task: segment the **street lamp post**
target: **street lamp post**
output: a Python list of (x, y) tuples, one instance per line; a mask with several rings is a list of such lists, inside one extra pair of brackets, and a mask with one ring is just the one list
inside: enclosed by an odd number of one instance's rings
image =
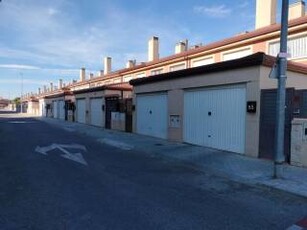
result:
[(280, 52), (277, 58), (278, 69), (278, 86), (277, 93), (276, 112), (275, 145), (274, 168), (273, 174), (273, 178), (282, 178), (282, 165), (285, 161), (284, 150), (284, 139), (285, 117), (285, 106), (286, 96), (287, 60), (287, 47), (288, 25), (288, 18), (289, 0), (283, 0), (282, 3), (281, 31), (280, 40)]
[(20, 103), (20, 113), (23, 113), (22, 99), (23, 95), (23, 73), (20, 73), (21, 81), (21, 88)]

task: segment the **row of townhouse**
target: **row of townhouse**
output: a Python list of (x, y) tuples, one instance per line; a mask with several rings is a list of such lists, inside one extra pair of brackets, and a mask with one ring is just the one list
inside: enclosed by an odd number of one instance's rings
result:
[[(274, 63), (272, 56), (278, 55), (279, 49), (280, 24), (276, 23), (276, 0), (256, 0), (256, 27), (254, 31), (246, 32), (224, 40), (205, 45), (188, 47), (187, 41), (179, 42), (175, 48), (175, 54), (167, 57), (159, 58), (159, 39), (155, 37), (151, 38), (148, 44), (148, 61), (138, 64), (134, 61), (128, 61), (126, 68), (111, 72), (111, 57), (104, 58), (104, 71), (100, 72), (99, 76), (90, 75), (87, 80), (84, 67), (80, 71), (80, 81), (66, 85), (60, 80), (57, 89), (51, 84), (49, 88), (45, 87), (36, 94), (27, 95), (23, 100), (28, 104), (28, 112), (60, 119), (104, 127), (136, 132), (141, 134), (206, 146), (256, 157), (272, 158), (274, 151), (273, 147), (275, 133), (274, 100), (276, 96), (276, 80), (268, 78), (271, 67)], [(302, 0), (290, 5), (289, 14), (289, 30), (288, 50), (289, 56), (287, 94), (287, 111), (285, 143), (285, 156), (288, 162), (292, 161), (298, 163), (305, 162), (305, 154), (297, 153), (292, 156), (291, 149), (291, 130), (293, 119), (306, 117), (307, 83), (307, 16), (305, 16), (305, 4)], [(298, 125), (304, 126), (304, 121)]]

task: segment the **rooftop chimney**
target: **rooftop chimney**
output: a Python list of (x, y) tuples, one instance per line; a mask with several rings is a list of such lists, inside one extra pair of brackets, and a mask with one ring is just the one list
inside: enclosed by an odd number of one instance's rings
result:
[(45, 84), (43, 87), (43, 92), (46, 93), (47, 91), (47, 86)]
[(302, 17), (305, 15), (305, 2), (301, 0), (299, 1), (298, 1), (294, 3), (289, 6), (289, 20), (291, 20)]
[(126, 68), (131, 68), (135, 66), (136, 62), (136, 60), (128, 60), (126, 64)]
[(85, 81), (85, 70), (86, 72), (85, 68), (81, 68), (80, 71), (80, 80), (81, 82)]
[(58, 84), (58, 89), (62, 89), (63, 85), (63, 80), (61, 79), (59, 79)]
[(104, 60), (104, 75), (106, 75), (110, 73), (111, 71), (111, 66), (112, 58), (110, 57), (105, 57)]
[(41, 88), (38, 88), (38, 95), (42, 94), (41, 93)]
[(53, 89), (53, 84), (54, 83), (50, 82), (50, 90), (52, 93)]
[(100, 70), (98, 74), (101, 78), (104, 74), (104, 70)]
[(89, 76), (90, 79), (93, 79), (94, 78), (94, 74), (92, 73), (90, 73)]
[(158, 37), (153, 37), (149, 40), (148, 47), (148, 61), (153, 61), (159, 59), (159, 41)]
[(256, 7), (256, 21), (255, 25), (256, 29), (258, 29), (264, 27), (269, 26), (276, 23), (276, 14), (277, 0), (257, 0)]
[(175, 54), (178, 54), (183, 52), (187, 50), (187, 40), (185, 41), (180, 41), (180, 42), (176, 44), (175, 49)]

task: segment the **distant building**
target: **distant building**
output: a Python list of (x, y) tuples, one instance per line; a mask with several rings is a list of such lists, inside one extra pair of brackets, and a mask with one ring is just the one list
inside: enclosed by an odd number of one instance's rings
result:
[(2, 109), (8, 107), (9, 103), (10, 105), (10, 100), (6, 99), (0, 99), (0, 109)]

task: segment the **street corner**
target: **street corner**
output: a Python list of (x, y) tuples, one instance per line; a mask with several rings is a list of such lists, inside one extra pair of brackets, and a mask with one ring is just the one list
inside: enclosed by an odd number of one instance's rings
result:
[(307, 230), (307, 216), (306, 216), (300, 220), (288, 228), (286, 229), (289, 230)]

